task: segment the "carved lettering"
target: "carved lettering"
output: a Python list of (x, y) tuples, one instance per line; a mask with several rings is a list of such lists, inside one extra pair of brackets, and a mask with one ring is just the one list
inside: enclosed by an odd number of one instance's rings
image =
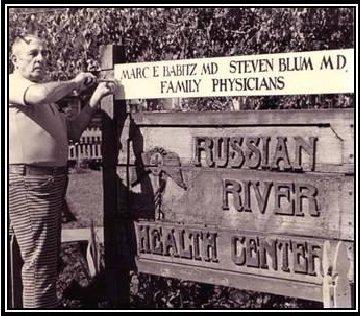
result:
[(244, 193), (244, 201), (243, 210), (246, 212), (251, 212), (251, 201), (250, 190), (251, 182), (249, 181), (243, 181), (242, 184), (243, 189)]
[(278, 246), (282, 251), (282, 261), (281, 270), (287, 272), (291, 271), (290, 270), (289, 265), (289, 252), (291, 249), (291, 241), (287, 240), (279, 240), (278, 242)]
[(195, 164), (198, 166), (202, 166), (201, 159), (201, 152), (203, 151), (205, 152), (205, 156), (206, 166), (211, 167), (214, 165), (212, 150), (213, 148), (213, 141), (211, 138), (205, 137), (196, 137), (195, 140)]
[[(246, 262), (246, 248), (244, 244), (245, 244), (246, 237), (242, 237), (234, 236), (232, 238), (231, 250), (232, 248), (231, 257), (233, 262), (237, 265), (244, 265)], [(240, 252), (238, 246), (240, 243)]]
[(171, 256), (177, 257), (179, 256), (178, 252), (177, 245), (174, 235), (174, 230), (169, 230), (171, 231), (164, 232), (165, 239), (164, 242), (164, 255), (169, 256), (173, 255)]
[(205, 233), (207, 234), (203, 234), (203, 257), (205, 261), (209, 261), (216, 262), (218, 261), (217, 258), (216, 237), (218, 235), (215, 233)]
[(202, 233), (201, 231), (191, 230), (190, 233), (189, 233), (193, 240), (194, 256), (194, 257), (196, 260), (200, 260), (202, 259), (200, 253), (200, 238), (202, 238)]
[[(286, 275), (290, 276), (295, 274), (316, 277), (323, 275), (322, 265), (323, 247), (323, 242), (308, 241), (303, 238), (294, 237), (284, 238), (246, 233), (233, 234), (229, 232), (227, 237), (225, 232), (219, 233), (214, 231), (186, 228), (179, 224), (173, 225), (145, 224), (141, 223), (136, 226), (137, 243), (139, 256), (159, 256), (170, 257), (171, 262), (184, 263), (188, 260), (193, 260), (201, 264), (201, 262), (215, 264), (222, 262), (226, 264), (232, 263), (246, 273), (255, 273), (259, 269), (279, 273), (279, 277)], [(219, 244), (224, 247), (224, 239), (230, 242), (229, 248), (219, 248)]]
[(257, 201), (260, 213), (263, 214), (265, 213), (266, 208), (270, 193), (273, 183), (271, 182), (263, 182), (264, 187), (263, 192), (261, 195), (259, 188), (260, 184), (260, 182), (256, 182), (252, 184), (255, 192), (255, 194)]
[(264, 169), (270, 169), (269, 158), (269, 145), (271, 138), (269, 137), (261, 137), (262, 143), (262, 147), (261, 164), (261, 168)]
[(296, 197), (295, 206), (295, 215), (300, 216), (304, 216), (303, 209), (304, 200), (306, 199), (307, 200), (308, 208), (308, 213), (312, 216), (319, 216), (320, 214), (318, 205), (316, 197), (318, 193), (318, 189), (313, 186), (309, 184), (295, 184), (295, 193)]
[(167, 256), (176, 258), (191, 259), (210, 262), (218, 262), (217, 253), (217, 233), (190, 229), (180, 229), (167, 227), (147, 225), (137, 225), (137, 238), (139, 253)]
[[(320, 245), (312, 244), (313, 243), (308, 243), (308, 268), (307, 274), (312, 276), (316, 276), (315, 267), (315, 258), (318, 258), (320, 263), (321, 262), (322, 262), (323, 257), (323, 253), (322, 248)], [(320, 265), (320, 266), (322, 270), (322, 265)]]
[(139, 225), (138, 234), (138, 248), (141, 253), (149, 253), (150, 251), (149, 229), (149, 226), (145, 225)]
[(302, 150), (306, 152), (309, 156), (309, 169), (310, 171), (314, 171), (315, 167), (315, 145), (318, 138), (314, 137), (310, 137), (309, 139), (309, 143), (308, 143), (301, 137), (294, 137), (295, 141), (295, 159), (293, 167), (295, 171), (301, 171), (303, 170), (302, 161)]
[[(317, 276), (317, 272), (321, 274), (322, 246), (319, 244), (315, 244), (297, 240), (282, 239), (260, 236), (243, 235), (241, 236), (236, 235), (231, 237), (231, 259), (235, 265), (274, 271), (280, 271), (280, 272), (304, 274), (311, 276)], [(319, 261), (319, 264), (316, 268), (315, 263), (316, 257)]]
[[(260, 214), (265, 214), (270, 197), (272, 197), (275, 205), (271, 211), (276, 215), (297, 216), (306, 216), (316, 217), (320, 216), (320, 207), (318, 201), (318, 189), (310, 184), (298, 183), (279, 183), (252, 181), (244, 180), (240, 183), (232, 179), (223, 179), (223, 198), (222, 209), (228, 211), (231, 206), (238, 211), (254, 212), (252, 199), (256, 198), (257, 209)], [(232, 195), (232, 205), (230, 205), (229, 198)]]
[(270, 256), (272, 264), (272, 269), (276, 270), (277, 268), (277, 253), (276, 251), (277, 239), (269, 240), (268, 239), (263, 237), (259, 237), (259, 249), (260, 263), (260, 267), (263, 269), (269, 269), (268, 261), (266, 256)]
[[(290, 171), (314, 171), (315, 167), (316, 147), (317, 137), (311, 137), (307, 140), (298, 136), (290, 138), (280, 136), (276, 137), (263, 136), (259, 137), (252, 136), (246, 137), (239, 136), (233, 137), (205, 137), (195, 137), (194, 141), (195, 159), (195, 166), (201, 166), (223, 168), (235, 168), (266, 169)], [(303, 159), (305, 153), (308, 157), (307, 162), (304, 166)], [(294, 149), (290, 159), (288, 148)], [(271, 156), (270, 154), (271, 148), (274, 148)]]
[[(290, 194), (292, 190), (292, 184), (290, 183), (276, 183), (275, 185), (274, 183), (275, 195), (275, 199), (274, 213), (277, 214), (288, 215), (292, 215), (294, 214), (294, 210), (292, 206), (292, 202), (290, 196)], [(286, 207), (284, 207), (284, 199), (285, 197), (285, 201)]]
[[(187, 239), (190, 244), (190, 239), (185, 230), (181, 230), (180, 232), (179, 230), (179, 242), (180, 240), (179, 254), (181, 258), (191, 259), (192, 257), (192, 246), (189, 244), (188, 246), (188, 250), (186, 247), (186, 241)], [(184, 238), (187, 237), (189, 238)]]
[[(290, 171), (315, 171), (316, 143), (319, 139), (315, 137), (309, 137), (308, 141), (300, 137), (295, 137), (289, 138), (281, 136), (277, 137), (262, 136), (258, 137), (254, 136), (244, 137), (240, 136), (230, 137), (194, 137), (195, 165), (200, 166), (223, 168), (235, 168), (266, 169)], [(308, 156), (307, 163), (303, 164), (303, 157), (305, 153)], [(289, 147), (294, 151), (289, 155)]]
[(162, 237), (161, 232), (161, 227), (159, 230), (155, 229), (154, 228), (151, 232), (151, 252), (155, 254), (162, 255), (163, 253), (163, 244), (161, 240)]
[(290, 164), (287, 147), (286, 143), (287, 139), (286, 137), (277, 137), (278, 142), (277, 143), (274, 155), (272, 160), (271, 169), (276, 170), (280, 169), (280, 168), (279, 164), (281, 160), (283, 163), (283, 170), (291, 170), (292, 168)]
[(246, 138), (246, 143), (248, 150), (246, 150), (245, 155), (245, 165), (249, 168), (253, 169), (257, 169), (259, 167), (261, 160), (261, 153), (258, 147), (257, 147), (260, 141), (260, 138), (256, 137), (250, 137)]
[(305, 274), (307, 273), (308, 265), (308, 261), (306, 256), (307, 250), (307, 243), (305, 242), (301, 242), (293, 241), (293, 245), (294, 263), (294, 268), (295, 272)]
[(235, 208), (238, 212), (242, 210), (241, 205), (240, 194), (241, 188), (240, 184), (233, 180), (228, 179), (224, 179), (223, 182), (223, 210), (229, 210), (229, 206), (228, 195), (232, 193), (233, 199), (233, 204)]
[(247, 266), (249, 267), (253, 267), (258, 268), (259, 266), (259, 255), (256, 238), (254, 238), (248, 237), (246, 240), (246, 258)]
[(235, 168), (239, 168), (243, 165), (245, 161), (245, 157), (243, 151), (241, 150), (241, 146), (243, 141), (242, 137), (235, 138), (237, 137), (232, 137), (231, 139), (230, 137), (229, 150), (229, 163), (230, 167)]
[(226, 138), (220, 137), (215, 137), (213, 143), (214, 141), (214, 156), (215, 166), (218, 167), (226, 167), (228, 163), (228, 154), (229, 138), (225, 137)]
[(319, 261), (320, 269), (322, 272), (322, 265), (321, 263), (323, 259), (323, 251), (321, 246), (319, 245), (313, 244), (309, 242), (308, 243), (308, 247), (309, 257), (308, 255), (309, 268), (307, 274), (309, 275), (316, 276), (315, 267), (315, 259), (316, 257)]

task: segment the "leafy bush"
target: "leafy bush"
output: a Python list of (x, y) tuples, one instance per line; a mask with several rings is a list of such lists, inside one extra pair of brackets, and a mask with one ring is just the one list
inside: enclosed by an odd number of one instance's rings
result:
[[(289, 297), (251, 291), (240, 290), (226, 287), (162, 277), (131, 271), (130, 298), (128, 309), (319, 309), (323, 308), (323, 303), (307, 301)], [(57, 284), (58, 296), (61, 301), (63, 308), (80, 309), (112, 309), (118, 307), (112, 305), (106, 294), (105, 274), (103, 269), (94, 279), (90, 277), (85, 257), (86, 243), (68, 243), (62, 245), (61, 257), (65, 265)], [(102, 264), (103, 260), (104, 248), (101, 246)]]

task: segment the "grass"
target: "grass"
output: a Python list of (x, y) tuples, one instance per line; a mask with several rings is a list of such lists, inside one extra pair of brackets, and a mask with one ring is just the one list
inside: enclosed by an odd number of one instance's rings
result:
[(79, 169), (83, 171), (79, 173), (70, 172), (69, 177), (69, 181), (66, 198), (69, 210), (75, 215), (76, 219), (77, 220), (64, 223), (62, 227), (66, 229), (69, 228), (78, 228), (89, 227), (92, 219), (94, 222), (95, 226), (103, 226), (103, 204), (102, 171)]

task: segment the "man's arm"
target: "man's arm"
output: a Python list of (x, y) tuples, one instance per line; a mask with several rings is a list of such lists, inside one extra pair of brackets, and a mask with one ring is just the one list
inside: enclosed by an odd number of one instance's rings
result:
[(56, 102), (76, 90), (79, 92), (83, 91), (87, 89), (91, 83), (95, 81), (95, 76), (89, 73), (79, 73), (74, 79), (66, 81), (58, 81), (43, 83), (37, 83), (31, 84), (23, 91), (19, 91), (19, 89), (16, 85), (16, 82), (12, 84), (15, 86), (10, 86), (9, 93), (9, 104), (15, 104), (24, 106), (31, 105), (48, 104)]
[(96, 89), (90, 99), (88, 105), (84, 106), (78, 116), (73, 120), (68, 122), (69, 126), (68, 127), (68, 138), (76, 142), (79, 140), (83, 132), (86, 128), (90, 122), (92, 117), (99, 107), (100, 102), (104, 97), (114, 93), (115, 91), (115, 86), (113, 83), (109, 83), (101, 82)]

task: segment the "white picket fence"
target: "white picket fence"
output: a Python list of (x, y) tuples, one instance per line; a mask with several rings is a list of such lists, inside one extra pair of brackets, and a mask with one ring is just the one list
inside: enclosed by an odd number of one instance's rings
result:
[(71, 142), (69, 143), (68, 154), (68, 161), (80, 161), (84, 159), (100, 161), (102, 160), (101, 145), (101, 130), (98, 128), (89, 128), (84, 131), (82, 136), (79, 142), (75, 143)]

